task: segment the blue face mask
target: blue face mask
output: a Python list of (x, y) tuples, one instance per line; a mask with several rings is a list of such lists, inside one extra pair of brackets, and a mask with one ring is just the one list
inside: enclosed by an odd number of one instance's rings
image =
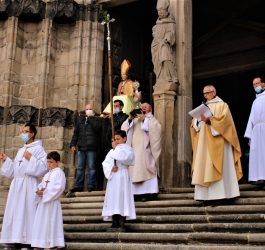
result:
[(255, 88), (255, 92), (258, 94), (262, 92), (263, 88), (260, 86), (256, 86)]
[(114, 108), (113, 112), (116, 114), (118, 114), (120, 112), (120, 108)]
[(28, 134), (29, 133), (22, 133), (21, 138), (24, 143), (27, 143), (28, 142), (30, 138)]

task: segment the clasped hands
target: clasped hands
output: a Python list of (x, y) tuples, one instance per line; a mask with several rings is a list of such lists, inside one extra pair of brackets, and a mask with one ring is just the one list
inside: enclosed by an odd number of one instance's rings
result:
[(40, 188), (42, 189), (38, 189), (36, 192), (37, 195), (41, 197), (43, 196), (43, 191), (44, 193), (45, 188)]

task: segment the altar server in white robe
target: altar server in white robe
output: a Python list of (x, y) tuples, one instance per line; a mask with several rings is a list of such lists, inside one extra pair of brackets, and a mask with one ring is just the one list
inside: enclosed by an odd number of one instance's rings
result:
[[(256, 184), (263, 188), (265, 179), (265, 155), (264, 153), (265, 143), (265, 92), (262, 86), (262, 80), (260, 84), (255, 86), (255, 90), (257, 94), (255, 99), (252, 105), (251, 111), (248, 122), (244, 137), (248, 138), (249, 140), (250, 151), (249, 156), (249, 175), (248, 180)], [(259, 80), (256, 77), (253, 81), (253, 87), (254, 85), (254, 80)]]
[(125, 231), (124, 224), (125, 219), (130, 220), (136, 219), (134, 200), (132, 190), (132, 184), (128, 172), (128, 166), (134, 164), (134, 154), (133, 149), (129, 146), (125, 144), (127, 138), (125, 131), (120, 130), (115, 132), (115, 136), (114, 140), (112, 144), (113, 149), (110, 150), (102, 164), (105, 176), (108, 180), (107, 185), (102, 214), (104, 220), (112, 220), (112, 227), (107, 231)]
[(37, 133), (35, 126), (31, 124), (26, 124), (23, 128), (21, 137), (23, 142), (25, 143), (23, 147), (19, 149), (14, 160), (12, 160), (3, 152), (0, 153), (0, 160), (4, 161), (1, 167), (1, 174), (11, 179), (12, 179), (9, 191), (3, 221), (0, 243), (17, 243), (31, 245), (32, 227), (37, 207), (37, 204), (35, 198), (35, 192), (39, 183), (37, 177), (42, 176), (48, 171), (47, 166), (46, 152), (45, 151), (40, 140), (34, 140)]
[(123, 124), (121, 128), (127, 132), (127, 144), (131, 146), (134, 150), (135, 156), (135, 165), (129, 168), (129, 172), (133, 185), (133, 194), (139, 196), (134, 198), (144, 201), (154, 199), (159, 191), (158, 179), (159, 173), (159, 159), (161, 151), (161, 139), (162, 137), (161, 126), (158, 120), (153, 116), (152, 111), (151, 105), (148, 103), (144, 103), (141, 105), (141, 109), (136, 109), (131, 112), (130, 116)]
[(66, 181), (65, 175), (62, 169), (58, 165), (60, 161), (60, 157), (59, 152), (53, 151), (47, 154), (47, 159), (49, 171), (44, 177), (42, 181), (39, 185), (36, 193), (40, 199), (37, 209), (33, 226), (32, 239), (31, 247), (44, 248), (64, 247), (64, 242), (63, 221), (61, 205), (60, 201), (60, 197), (64, 190)]

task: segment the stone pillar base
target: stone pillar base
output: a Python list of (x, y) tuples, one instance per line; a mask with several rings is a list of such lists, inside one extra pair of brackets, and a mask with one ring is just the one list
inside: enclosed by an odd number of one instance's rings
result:
[(154, 92), (167, 91), (173, 91), (177, 92), (178, 91), (178, 87), (179, 85), (173, 82), (169, 82), (165, 80), (158, 80), (154, 86), (153, 85)]
[[(155, 88), (153, 95), (154, 99), (155, 112), (154, 114), (161, 124), (162, 130), (162, 150), (160, 158), (160, 187), (163, 188), (173, 187), (174, 183), (174, 155), (176, 148), (174, 145), (176, 140), (173, 138), (173, 134), (174, 116), (175, 111), (174, 107), (176, 96), (176, 91), (160, 90), (158, 91), (159, 88)], [(163, 86), (169, 87), (171, 83)], [(156, 84), (156, 86), (161, 86)]]

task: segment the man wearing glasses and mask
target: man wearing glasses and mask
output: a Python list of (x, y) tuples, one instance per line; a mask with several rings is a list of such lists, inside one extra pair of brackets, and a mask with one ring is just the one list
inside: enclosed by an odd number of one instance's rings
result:
[(199, 122), (195, 117), (192, 121), (191, 134), (193, 152), (192, 175), (192, 183), (195, 187), (194, 199), (197, 200), (202, 201), (203, 204), (214, 205), (226, 202), (229, 199), (236, 197), (240, 195), (239, 190), (238, 181), (242, 176), (242, 171), (240, 158), (241, 156), (241, 150), (236, 130), (231, 113), (227, 104), (220, 98), (216, 94), (216, 88), (212, 85), (206, 85), (203, 90), (203, 94), (205, 99), (205, 103), (211, 111), (212, 115), (211, 117), (207, 117), (202, 114)]
[(14, 244), (15, 249), (31, 249), (30, 245), (32, 242), (32, 228), (37, 207), (35, 192), (38, 186), (38, 177), (43, 176), (48, 171), (47, 164), (47, 155), (42, 145), (41, 140), (35, 140), (37, 130), (35, 126), (28, 123), (22, 128), (21, 141), (25, 144), (18, 151), (14, 159), (9, 158), (5, 153), (0, 152), (0, 161), (2, 161), (1, 168), (1, 175), (9, 178), (12, 180), (9, 191), (2, 226), (0, 243), (10, 243)]

